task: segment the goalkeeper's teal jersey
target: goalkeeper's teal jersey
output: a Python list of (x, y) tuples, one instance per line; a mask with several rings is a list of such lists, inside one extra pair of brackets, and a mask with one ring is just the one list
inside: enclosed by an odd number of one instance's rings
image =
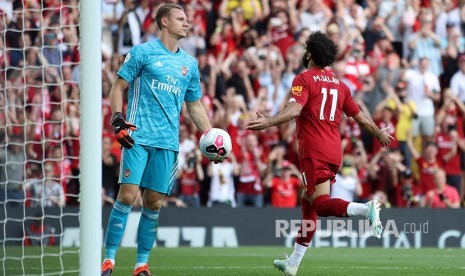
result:
[(117, 74), (130, 84), (128, 107), (125, 120), (136, 125), (138, 129), (130, 134), (138, 144), (176, 151), (179, 151), (179, 128), (181, 107), (184, 101), (195, 101), (200, 99), (202, 95), (199, 76), (199, 72), (196, 60), (181, 49), (174, 53), (166, 49), (160, 40), (134, 46), (127, 55), (123, 64)]

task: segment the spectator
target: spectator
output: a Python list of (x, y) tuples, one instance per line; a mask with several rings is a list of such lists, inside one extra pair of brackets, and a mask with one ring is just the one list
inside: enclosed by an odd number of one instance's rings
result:
[(356, 202), (358, 197), (362, 194), (362, 187), (358, 178), (356, 169), (353, 165), (353, 160), (352, 156), (345, 155), (343, 163), (336, 177), (336, 181), (331, 187), (331, 198), (340, 198), (347, 201), (352, 202)]
[(389, 88), (387, 90), (390, 99), (387, 104), (395, 110), (397, 122), (395, 128), (395, 136), (398, 142), (399, 147), (401, 152), (404, 157), (403, 164), (409, 168), (410, 168), (411, 164), (411, 155), (407, 145), (407, 137), (409, 132), (412, 128), (413, 119), (417, 117), (417, 108), (414, 102), (408, 99), (406, 83), (401, 81), (397, 85), (395, 91)]
[[(459, 27), (457, 26), (447, 24), (447, 37), (442, 37), (442, 56), (444, 72), (441, 76), (441, 87), (447, 87), (452, 86), (451, 79), (455, 73), (459, 70), (460, 60), (460, 55), (458, 54), (465, 52), (465, 39), (462, 35)], [(465, 99), (465, 96), (459, 94), (460, 99)], [(460, 92), (453, 88), (454, 92)], [(456, 61), (459, 60), (459, 62)]]
[(421, 22), (421, 26), (419, 31), (413, 34), (408, 44), (409, 47), (412, 52), (411, 55), (411, 61), (414, 65), (418, 64), (420, 68), (424, 67), (421, 64), (425, 57), (429, 60), (430, 70), (431, 74), (438, 78), (440, 74), (442, 74), (443, 70), (441, 62), (441, 54), (440, 50), (441, 44), (441, 39), (434, 33), (433, 26), (433, 15), (429, 12), (424, 12), (420, 17)]
[[(308, 28), (313, 31), (318, 30), (325, 31), (327, 23), (333, 15), (332, 11), (328, 8), (322, 0), (312, 1), (308, 0), (301, 1), (299, 9), (298, 8), (299, 20), (298, 29), (302, 31), (302, 28)], [(304, 37), (308, 37), (308, 33), (307, 35)]]
[(116, 156), (112, 152), (112, 141), (109, 135), (102, 138), (102, 187), (104, 191), (104, 195), (111, 199), (115, 199), (119, 189), (118, 181), (119, 167)]
[(55, 228), (48, 225), (44, 222), (44, 216), (42, 211), (38, 211), (34, 216), (32, 222), (27, 225), (24, 230), (24, 246), (39, 246), (43, 247), (56, 245)]
[(56, 69), (58, 73), (60, 68), (63, 62), (62, 55), (62, 53), (59, 47), (57, 35), (55, 32), (47, 32), (44, 36), (45, 42), (44, 40), (44, 45), (42, 49), (42, 52), (47, 61), (49, 65)]
[(217, 164), (210, 163), (207, 168), (208, 174), (211, 179), (210, 186), (209, 196), (207, 204), (208, 207), (223, 206), (233, 207), (233, 208), (237, 206), (235, 198), (235, 194), (234, 177), (239, 175), (239, 166), (236, 161), (234, 154), (232, 154), (229, 159), (225, 160), (223, 163)]
[(259, 146), (257, 137), (255, 133), (248, 133), (245, 137), (241, 155), (237, 157), (238, 163), (240, 166), (240, 173), (237, 188), (237, 203), (238, 207), (250, 206), (257, 207), (263, 207), (264, 202), (263, 193), (262, 180), (261, 178), (266, 169), (266, 164), (264, 164), (262, 158), (263, 148)]
[(264, 185), (271, 190), (271, 206), (278, 208), (294, 208), (297, 206), (298, 192), (301, 186), (301, 182), (299, 178), (300, 173), (296, 166), (292, 164), (288, 161), (284, 160), (281, 167), (277, 169), (276, 173), (270, 173), (264, 180)]
[(26, 161), (26, 158), (24, 150), (24, 144), (19, 136), (10, 136), (6, 149), (0, 150), (0, 193), (4, 193), (6, 190), (6, 199), (4, 194), (0, 196), (0, 200), (7, 199), (5, 200), (13, 205), (21, 205), (25, 198), (25, 194), (23, 184), (25, 177), (24, 165)]
[(195, 141), (193, 140), (188, 128), (185, 123), (181, 123), (179, 127), (179, 143), (180, 141), (178, 156), (178, 170), (182, 169), (186, 166), (187, 156), (189, 153), (193, 152), (196, 147)]
[(461, 156), (460, 152), (465, 148), (465, 144), (462, 140), (463, 138), (459, 136), (457, 129), (457, 119), (450, 115), (446, 115), (442, 122), (438, 122), (440, 125), (440, 130), (436, 137), (436, 142), (438, 146), (438, 158), (441, 163), (441, 167), (446, 174), (448, 184), (456, 188), (460, 195), (461, 187)]
[[(395, 109), (396, 111), (395, 105), (389, 104), (390, 98), (389, 96), (382, 101), (378, 105), (373, 114), (372, 117), (377, 126), (381, 129), (386, 129), (387, 133), (392, 136), (396, 138), (395, 136), (396, 132), (396, 126)], [(378, 141), (373, 141), (372, 154), (376, 154), (380, 149), (381, 151), (382, 145)], [(390, 146), (392, 148), (397, 148), (398, 144), (397, 140), (393, 140)]]
[(438, 145), (434, 142), (427, 142), (424, 146), (422, 152), (422, 156), (415, 148), (411, 134), (409, 132), (407, 140), (407, 144), (410, 152), (413, 158), (417, 163), (419, 168), (420, 178), (419, 176), (420, 190), (420, 194), (424, 197), (428, 191), (434, 188), (434, 174), (440, 167), (440, 161), (438, 158)]
[(122, 1), (116, 0), (101, 1), (102, 9), (101, 7), (102, 15), (102, 54), (109, 57), (113, 55), (114, 51), (115, 39), (113, 39), (117, 37), (118, 27), (118, 20), (121, 16), (124, 10), (124, 6)]
[(65, 196), (64, 191), (60, 183), (56, 177), (54, 173), (54, 168), (52, 162), (46, 162), (44, 165), (44, 178), (40, 177), (40, 181), (35, 181), (29, 182), (30, 187), (24, 187), (31, 192), (29, 192), (31, 196), (31, 207), (65, 207)]
[(397, 201), (395, 203), (396, 207), (402, 207), (400, 208), (408, 207), (406, 208), (415, 207), (419, 207), (421, 202), (421, 197), (419, 192), (419, 188), (416, 184), (411, 170), (407, 169), (400, 173), (400, 178), (399, 185), (396, 186)]
[(117, 48), (120, 55), (126, 55), (132, 47), (141, 44), (141, 36), (142, 32), (141, 27), (141, 23), (144, 18), (139, 18), (140, 15), (136, 12), (137, 5), (136, 0), (123, 0), (124, 6), (124, 10), (119, 21), (118, 44)]
[(450, 83), (450, 88), (452, 95), (454, 95), (460, 99), (460, 101), (465, 102), (465, 54), (461, 54), (458, 58), (458, 63), (459, 71), (456, 72), (452, 77)]
[(395, 87), (399, 81), (402, 72), (401, 65), (401, 61), (399, 55), (396, 53), (389, 53), (386, 57), (386, 63), (383, 65), (381, 65), (376, 69), (373, 83), (367, 83), (372, 86), (371, 89), (363, 89), (363, 101), (366, 105), (370, 113), (373, 114), (376, 107), (387, 95), (386, 91), (391, 87), (391, 89)]
[(278, 47), (282, 55), (284, 56), (291, 45), (295, 43), (293, 36), (293, 34), (296, 30), (298, 26), (296, 4), (297, 0), (288, 0), (290, 1), (285, 1), (287, 5), (286, 5), (285, 9), (279, 9), (275, 11), (274, 16), (270, 18), (269, 22), (268, 31), (270, 34), (272, 39), (272, 43)]
[(204, 180), (204, 172), (202, 166), (201, 167), (202, 156), (199, 149), (195, 149), (189, 153), (186, 157), (186, 161), (183, 166), (183, 167), (178, 170), (179, 196), (179, 199), (186, 203), (190, 207), (200, 207), (200, 199), (199, 195), (200, 189), (200, 182)]
[(362, 191), (358, 196), (358, 202), (364, 203), (369, 201), (369, 199), (371, 192), (371, 188), (369, 176), (368, 160), (366, 151), (362, 141), (357, 139), (354, 144), (353, 156), (354, 162), (354, 167), (357, 172), (357, 177), (360, 183)]
[(457, 191), (454, 187), (447, 185), (446, 180), (446, 173), (440, 169), (435, 172), (434, 177), (435, 188), (429, 191), (428, 191), (426, 199), (426, 206), (432, 208), (460, 208), (460, 199), (459, 195)]
[(428, 141), (432, 141), (435, 127), (435, 122), (434, 118), (435, 110), (434, 104), (440, 100), (440, 88), (439, 81), (436, 75), (435, 75), (429, 71), (429, 58), (424, 57), (419, 60), (419, 69), (408, 69), (405, 73), (404, 78), (408, 84), (407, 86), (409, 98), (420, 108), (416, 111), (418, 116), (413, 123), (413, 133), (414, 137), (420, 134), (422, 135), (422, 141), (426, 142)]

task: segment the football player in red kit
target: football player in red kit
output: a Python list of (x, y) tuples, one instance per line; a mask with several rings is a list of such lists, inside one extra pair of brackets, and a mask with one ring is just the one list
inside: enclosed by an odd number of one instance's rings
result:
[(337, 198), (330, 198), (330, 184), (335, 182), (335, 177), (340, 166), (342, 158), (341, 140), (339, 126), (344, 112), (348, 117), (352, 117), (367, 132), (376, 137), (383, 147), (387, 147), (394, 138), (387, 133), (386, 129), (379, 129), (370, 117), (360, 110), (352, 98), (348, 87), (325, 68), (333, 64), (337, 54), (337, 45), (325, 34), (318, 31), (312, 33), (306, 41), (306, 50), (302, 58), (303, 64), (308, 70), (296, 76), (292, 84), (290, 99), (285, 108), (273, 117), (266, 117), (257, 112), (258, 118), (249, 122), (247, 129), (252, 130), (260, 130), (296, 119), (299, 150), (300, 169), (305, 190), (301, 199), (302, 217), (302, 225), (291, 256), (283, 260), (274, 260), (274, 266), (287, 275), (296, 275), (299, 265), (314, 234), (316, 227), (307, 227), (309, 223), (315, 226), (317, 216), (334, 216), (338, 217), (361, 216), (365, 217), (370, 221), (374, 236), (379, 239), (382, 233), (382, 225), (379, 217), (380, 205), (375, 199), (365, 204), (350, 202)]

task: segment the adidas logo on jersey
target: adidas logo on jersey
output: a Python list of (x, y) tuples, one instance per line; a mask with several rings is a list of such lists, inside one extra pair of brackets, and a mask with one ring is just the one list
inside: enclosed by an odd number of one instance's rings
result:
[(155, 66), (162, 67), (163, 65), (164, 64), (160, 61), (157, 61), (155, 64)]

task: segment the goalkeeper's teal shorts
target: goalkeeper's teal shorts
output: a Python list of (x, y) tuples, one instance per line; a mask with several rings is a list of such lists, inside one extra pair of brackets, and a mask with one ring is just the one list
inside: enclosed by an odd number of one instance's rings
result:
[(164, 194), (170, 194), (173, 185), (177, 175), (178, 157), (178, 152), (147, 146), (136, 144), (130, 149), (123, 148), (121, 158), (120, 170), (118, 184), (132, 184)]

